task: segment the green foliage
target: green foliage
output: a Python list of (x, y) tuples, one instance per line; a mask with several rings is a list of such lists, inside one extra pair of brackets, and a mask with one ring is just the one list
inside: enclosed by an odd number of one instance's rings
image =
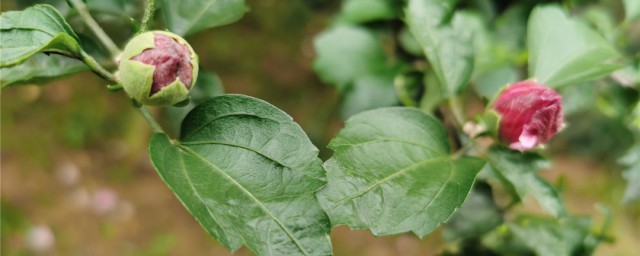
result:
[(315, 192), (325, 185), (325, 174), (316, 149), (299, 126), (285, 113), (265, 102), (251, 97), (236, 95), (227, 95), (214, 98), (200, 105), (191, 112), (183, 122), (180, 140), (170, 140), (163, 134), (155, 134), (150, 143), (150, 155), (158, 173), (207, 232), (232, 251), (244, 244), (253, 251), (261, 255), (331, 255), (331, 247), (328, 235), (330, 228), (328, 219), (315, 197)]
[(317, 57), (314, 62), (314, 69), (324, 82), (335, 85), (339, 91), (343, 91), (359, 77), (378, 73), (386, 69), (387, 61), (384, 51), (376, 35), (366, 29), (356, 26), (348, 26), (337, 26), (326, 31), (317, 36), (314, 41), (314, 45), (317, 52)]
[(631, 0), (623, 0), (624, 5), (625, 9), (625, 20), (630, 21), (631, 21), (635, 19), (640, 18), (640, 3), (639, 1)]
[(640, 145), (636, 145), (628, 151), (620, 160), (621, 164), (627, 167), (623, 172), (622, 175), (627, 181), (628, 183), (623, 199), (624, 203), (630, 203), (636, 201), (640, 198)]
[(248, 9), (244, 0), (186, 0), (182, 1), (166, 0), (159, 0), (158, 2), (162, 11), (163, 17), (165, 24), (170, 31), (181, 36), (186, 36), (208, 28), (225, 25), (236, 21), (241, 18)]
[(55, 8), (49, 5), (36, 5), (21, 11), (11, 11), (2, 13), (0, 17), (0, 67), (6, 67), (19, 64), (23, 62), (35, 54), (40, 52), (49, 53), (55, 53), (78, 58), (81, 51), (78, 41), (78, 37), (61, 15)]
[[(462, 20), (459, 22), (451, 22), (450, 18), (456, 1), (452, 0), (443, 1), (429, 0), (409, 0), (405, 12), (405, 17), (408, 28), (421, 46), (435, 73), (448, 96), (453, 96), (462, 91), (466, 85), (472, 73), (474, 60), (474, 53), (471, 44), (471, 35), (467, 30), (467, 24)], [(460, 20), (457, 12), (453, 14), (453, 20)]]
[(508, 225), (510, 230), (518, 240), (519, 240), (538, 255), (555, 255), (560, 256), (581, 255), (585, 254), (584, 247), (586, 240), (589, 235), (590, 221), (585, 218), (568, 218), (556, 220), (534, 216), (519, 216), (516, 221)]
[(345, 0), (342, 5), (340, 12), (340, 17), (342, 21), (356, 24), (380, 20), (386, 20), (394, 18), (397, 16), (398, 11), (394, 3), (395, 0)]
[(331, 142), (329, 146), (335, 153), (325, 164), (328, 175), (328, 185), (318, 193), (318, 198), (331, 219), (332, 225), (347, 225), (355, 229), (370, 229), (374, 235), (387, 235), (411, 231), (421, 237), (429, 233), (441, 223), (447, 220), (454, 210), (462, 204), (470, 190), (476, 175), (484, 165), (484, 160), (470, 157), (455, 159), (450, 158), (446, 133), (438, 120), (416, 109), (402, 108), (382, 108), (361, 113), (352, 117), (346, 121), (346, 125)]
[(88, 67), (81, 61), (57, 55), (47, 55), (40, 53), (34, 55), (22, 63), (11, 67), (0, 68), (0, 87), (4, 88), (7, 86), (25, 84), (43, 84), (48, 81), (88, 70)]
[(554, 5), (535, 7), (531, 15), (528, 26), (529, 66), (529, 75), (542, 83), (552, 87), (559, 87), (595, 79), (605, 76), (620, 68), (619, 60), (620, 56), (614, 47), (601, 36), (578, 21), (571, 18), (559, 7)]
[(522, 153), (508, 149), (504, 147), (494, 146), (489, 151), (488, 159), (490, 164), (498, 177), (507, 190), (511, 191), (516, 200), (519, 200), (527, 195), (533, 196), (544, 210), (556, 217), (561, 217), (566, 215), (566, 211), (559, 195), (552, 186), (536, 174), (538, 170), (549, 165), (546, 159), (535, 153)]

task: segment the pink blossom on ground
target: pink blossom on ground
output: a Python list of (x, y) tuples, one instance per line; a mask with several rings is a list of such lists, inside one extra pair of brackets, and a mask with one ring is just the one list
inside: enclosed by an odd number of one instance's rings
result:
[(563, 118), (561, 96), (553, 90), (543, 85), (530, 80), (515, 83), (507, 87), (496, 100), (493, 107), (501, 116), (499, 128), (499, 135), (501, 140), (509, 145), (510, 148), (521, 151), (530, 150), (547, 141), (553, 137), (563, 125), (564, 120)]
[(39, 225), (31, 228), (28, 232), (26, 236), (26, 243), (29, 249), (39, 253), (44, 253), (51, 250), (54, 247), (55, 237), (49, 226), (45, 225)]
[(106, 189), (100, 189), (94, 192), (92, 200), (92, 207), (94, 211), (99, 214), (106, 214), (112, 212), (116, 207), (118, 203), (118, 195), (114, 190), (105, 188)]

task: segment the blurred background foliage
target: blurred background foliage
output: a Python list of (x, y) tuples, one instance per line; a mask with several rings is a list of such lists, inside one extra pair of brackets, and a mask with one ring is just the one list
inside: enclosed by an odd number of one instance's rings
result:
[[(109, 93), (102, 86), (104, 82), (91, 73), (85, 72), (39, 86), (33, 85), (5, 88), (1, 95), (2, 219), (1, 255), (226, 255), (231, 254), (206, 234), (162, 182), (149, 163), (147, 145), (151, 131), (121, 93)], [(324, 147), (342, 126), (343, 119), (362, 110), (382, 106), (418, 103), (428, 89), (412, 84), (425, 78), (411, 72), (401, 75), (403, 83), (398, 84), (397, 72), (422, 53), (406, 30), (395, 31), (393, 18), (401, 12), (401, 1), (309, 0), (290, 1), (248, 0), (250, 11), (238, 22), (189, 35), (187, 39), (200, 56), (203, 72), (198, 79), (210, 85), (193, 91), (193, 104), (186, 108), (153, 108), (171, 133), (177, 134), (179, 121), (194, 104), (221, 93), (240, 93), (264, 99), (291, 115), (303, 128), (321, 152), (321, 158), (327, 159), (331, 153)], [(487, 23), (488, 37), (501, 37), (500, 44), (485, 45), (497, 58), (477, 60), (471, 84), (477, 104), (469, 103), (467, 111), (470, 117), (480, 111), (475, 108), (507, 82), (525, 78), (526, 62), (525, 38), (527, 15), (535, 4), (558, 1), (599, 32), (629, 58), (627, 67), (607, 78), (561, 89), (568, 126), (544, 150), (554, 164), (541, 174), (559, 189), (569, 211), (577, 215), (591, 216), (595, 227), (610, 226), (604, 243), (596, 249), (595, 255), (635, 255), (640, 253), (640, 145), (640, 109), (638, 105), (640, 72), (640, 18), (626, 20), (630, 15), (620, 0), (512, 1), (467, 1), (459, 2), (458, 8), (478, 11)], [(479, 184), (459, 213), (467, 217), (454, 217), (450, 223), (422, 240), (407, 234), (376, 238), (366, 231), (350, 231), (344, 227), (335, 228), (331, 234), (335, 255), (429, 255), (438, 253), (453, 254), (468, 250), (480, 253), (482, 248), (464, 248), (477, 244), (464, 239), (471, 234), (485, 233), (503, 222), (495, 207), (487, 207), (487, 195), (501, 194)], [(121, 0), (87, 0), (90, 11), (121, 48), (134, 31), (127, 17), (139, 20), (142, 15), (142, 2)], [(2, 11), (23, 9), (35, 3), (48, 3), (58, 8), (82, 39), (82, 46), (97, 54), (107, 51), (92, 42), (93, 36), (63, 0), (1, 0)], [(316, 58), (318, 52), (331, 51), (336, 47), (351, 47), (371, 57), (371, 62), (352, 64), (348, 56), (342, 56), (346, 62), (325, 64)], [(482, 243), (506, 246), (499, 228)], [(344, 80), (333, 80), (322, 67), (342, 72)], [(524, 202), (522, 211), (541, 211), (535, 203)], [(583, 223), (566, 223), (566, 230), (584, 227)], [(328, 28), (336, 24), (352, 24), (327, 33)], [(355, 80), (349, 80), (349, 74), (367, 74)], [(536, 217), (518, 222), (543, 223)], [(235, 255), (251, 255), (246, 249), (240, 249)], [(161, 19), (156, 18), (157, 26), (162, 28)], [(408, 90), (398, 90), (397, 86), (407, 86)], [(108, 58), (103, 56), (99, 59), (109, 64)], [(335, 42), (328, 46), (322, 40)], [(335, 34), (340, 41), (330, 40)]]

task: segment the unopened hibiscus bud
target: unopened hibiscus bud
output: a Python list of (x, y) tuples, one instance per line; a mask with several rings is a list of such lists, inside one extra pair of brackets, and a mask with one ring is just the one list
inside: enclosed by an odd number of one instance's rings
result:
[(194, 85), (198, 74), (198, 58), (189, 44), (182, 38), (175, 34), (163, 31), (152, 31), (137, 35), (127, 44), (120, 59), (119, 72), (123, 87), (129, 96), (141, 104), (150, 105), (173, 105), (186, 99), (188, 93)]
[(561, 96), (553, 90), (535, 82), (535, 81), (528, 80), (514, 83), (503, 90), (499, 97), (496, 100), (493, 107), (500, 116), (498, 132), (500, 138), (503, 142), (508, 143), (510, 148), (521, 151), (532, 149), (538, 145), (547, 141), (556, 134), (563, 125), (563, 118)]

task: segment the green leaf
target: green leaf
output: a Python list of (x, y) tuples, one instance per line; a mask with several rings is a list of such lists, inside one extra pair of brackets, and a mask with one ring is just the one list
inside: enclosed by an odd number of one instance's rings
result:
[(469, 195), (464, 204), (460, 207), (446, 224), (443, 234), (444, 238), (449, 241), (459, 239), (472, 239), (477, 238), (485, 234), (494, 229), (503, 223), (503, 216), (492, 195), (491, 187), (485, 183), (480, 182), (475, 184), (474, 189)]
[(183, 0), (179, 1), (171, 0), (160, 0), (159, 2), (162, 11), (165, 24), (171, 32), (184, 36), (192, 34), (208, 28), (229, 24), (240, 19), (248, 9), (244, 0)]
[(395, 18), (398, 12), (395, 6), (394, 0), (347, 0), (343, 2), (340, 13), (341, 20), (353, 23), (362, 23), (380, 20), (387, 20)]
[(159, 174), (189, 211), (201, 224), (204, 229), (226, 247), (234, 251), (244, 244), (251, 250), (260, 255), (331, 255), (331, 246), (328, 234), (330, 230), (329, 220), (315, 197), (315, 192), (325, 185), (325, 175), (321, 161), (317, 156), (318, 152), (301, 128), (286, 113), (263, 101), (242, 95), (224, 95), (209, 100), (195, 108), (183, 122), (180, 140), (172, 141), (163, 134), (155, 134), (150, 143), (151, 159)]
[(189, 102), (186, 106), (176, 107), (169, 107), (165, 108), (167, 117), (170, 123), (172, 130), (178, 131), (182, 121), (190, 111), (198, 105), (214, 97), (224, 94), (224, 89), (221, 81), (218, 75), (201, 67), (200, 67), (196, 83), (193, 88), (189, 93)]
[(623, 201), (626, 203), (630, 203), (635, 201), (640, 200), (640, 145), (637, 144), (629, 150), (620, 160), (620, 163), (626, 167), (622, 174), (622, 176), (626, 179), (628, 183), (624, 194)]
[(340, 115), (345, 120), (351, 116), (363, 111), (383, 107), (387, 107), (392, 106), (398, 103), (394, 87), (395, 72), (389, 72), (370, 76), (366, 76), (360, 77), (354, 81), (352, 88), (344, 93), (344, 96), (340, 108)]
[(566, 218), (558, 220), (544, 218), (533, 216), (519, 216), (514, 223), (509, 224), (509, 228), (516, 238), (522, 242), (538, 255), (550, 255), (559, 256), (582, 255), (578, 253), (589, 233), (590, 220), (583, 218)]
[(616, 50), (601, 36), (580, 22), (569, 17), (560, 7), (553, 5), (535, 7), (530, 17), (528, 27), (529, 67), (529, 75), (535, 78), (540, 82), (554, 88), (600, 78), (622, 67), (618, 61), (620, 57)]
[(471, 41), (473, 32), (468, 30), (464, 19), (453, 17), (454, 23), (447, 19), (454, 8), (455, 0), (437, 1), (439, 0), (409, 0), (405, 12), (406, 14), (405, 21), (411, 32), (421, 46), (439, 81), (444, 87), (448, 97), (452, 96), (462, 91), (467, 84), (473, 71), (474, 59), (473, 45)]
[(624, 5), (625, 9), (625, 20), (627, 21), (631, 21), (640, 18), (640, 1), (634, 0), (623, 0)]
[(88, 67), (81, 61), (58, 55), (48, 55), (41, 53), (39, 53), (28, 59), (24, 62), (18, 65), (0, 68), (0, 87), (3, 88), (8, 86), (26, 84), (40, 84), (59, 78), (88, 70)]
[(447, 136), (443, 126), (437, 119), (413, 108), (394, 107), (368, 111), (355, 115), (346, 121), (346, 125), (328, 145), (335, 153), (325, 164), (328, 175), (328, 185), (318, 193), (318, 199), (329, 215), (333, 226), (348, 224), (352, 229), (369, 229), (377, 236), (412, 231), (419, 236), (424, 236), (448, 219), (455, 209), (460, 206), (468, 195), (476, 175), (484, 165), (484, 160), (468, 157), (453, 160), (450, 156)]
[(314, 61), (313, 68), (324, 82), (335, 85), (339, 91), (344, 91), (350, 83), (362, 76), (383, 72), (387, 67), (386, 57), (380, 41), (372, 32), (364, 28), (355, 26), (337, 26), (321, 33), (314, 39), (314, 45), (317, 55)]
[(538, 170), (549, 165), (548, 161), (538, 154), (529, 152), (522, 153), (500, 146), (494, 146), (489, 149), (488, 160), (505, 188), (515, 194), (519, 200), (527, 195), (533, 196), (538, 202), (541, 207), (555, 217), (561, 217), (566, 215), (566, 211), (561, 200), (559, 195), (552, 186), (547, 183), (544, 179), (537, 175)]
[(5, 12), (0, 15), (0, 67), (5, 67), (20, 64), (30, 57), (39, 52), (52, 53), (56, 53), (72, 57), (78, 57), (81, 50), (78, 41), (78, 37), (57, 10), (49, 5), (36, 5), (21, 11), (11, 11)]

